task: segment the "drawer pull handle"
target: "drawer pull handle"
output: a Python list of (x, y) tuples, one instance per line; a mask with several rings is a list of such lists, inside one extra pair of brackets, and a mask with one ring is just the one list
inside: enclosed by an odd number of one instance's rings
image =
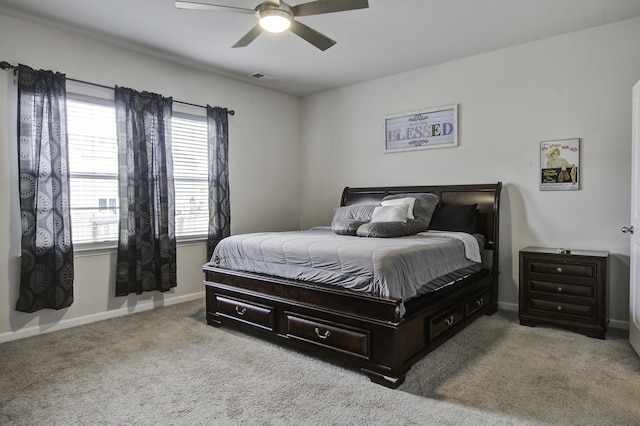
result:
[(560, 311), (562, 311), (562, 307), (560, 304), (558, 307), (557, 305), (557, 310)]
[(454, 315), (450, 315), (449, 317), (445, 318), (445, 321), (448, 326), (452, 326), (454, 324), (455, 320), (455, 319)]
[(236, 305), (235, 308), (236, 313), (240, 316), (243, 316), (246, 312), (246, 308), (238, 308), (240, 307)]
[(561, 267), (557, 267), (557, 272), (561, 273), (563, 272), (563, 268)]
[(328, 330), (325, 331), (324, 334), (321, 334), (319, 328), (315, 327), (315, 332), (318, 338), (323, 339), (327, 339), (330, 335), (330, 331)]
[(484, 305), (484, 301), (483, 298), (479, 298), (476, 302), (476, 304), (479, 306), (477, 307), (482, 307)]
[(562, 287), (558, 287), (557, 290), (558, 292), (562, 292), (563, 290), (563, 288)]

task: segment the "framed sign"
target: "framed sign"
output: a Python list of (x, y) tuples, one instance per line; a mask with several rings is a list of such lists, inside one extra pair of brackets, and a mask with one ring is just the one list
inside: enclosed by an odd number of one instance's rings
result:
[(579, 165), (580, 139), (569, 139), (546, 141), (540, 142), (540, 162), (541, 166), (540, 185), (540, 190), (579, 190)]
[(387, 153), (421, 149), (454, 147), (458, 145), (457, 130), (457, 104), (422, 110), (384, 116), (384, 152)]

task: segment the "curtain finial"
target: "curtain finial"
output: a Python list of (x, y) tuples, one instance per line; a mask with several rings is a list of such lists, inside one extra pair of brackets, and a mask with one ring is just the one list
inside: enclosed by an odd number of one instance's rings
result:
[(9, 62), (5, 61), (1, 61), (0, 64), (0, 69), (6, 70), (9, 69), (16, 69), (19, 67), (10, 64)]

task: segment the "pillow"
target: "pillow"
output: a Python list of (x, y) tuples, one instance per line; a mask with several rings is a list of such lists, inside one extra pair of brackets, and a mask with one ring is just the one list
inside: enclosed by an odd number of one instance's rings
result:
[(416, 219), (409, 219), (406, 223), (400, 222), (371, 222), (361, 225), (357, 230), (357, 236), (364, 237), (372, 237), (381, 238), (400, 237), (414, 235), (427, 229), (427, 225), (424, 221)]
[(408, 219), (408, 204), (401, 204), (399, 205), (379, 206), (374, 209), (371, 219), (371, 222), (399, 222), (406, 223)]
[(332, 226), (336, 223), (345, 220), (357, 220), (361, 221), (366, 222), (370, 221), (373, 211), (378, 205), (358, 204), (354, 204), (352, 205), (344, 206), (336, 208), (332, 221)]
[(395, 205), (399, 205), (408, 204), (408, 219), (415, 219), (413, 212), (416, 199), (412, 197), (403, 197), (405, 198), (390, 199), (386, 199), (381, 202), (382, 207), (383, 206)]
[(357, 229), (363, 224), (368, 222), (352, 219), (342, 220), (337, 222), (332, 225), (333, 232), (339, 235), (347, 235), (356, 236)]
[(403, 194), (394, 194), (383, 198), (383, 201), (406, 198), (407, 197), (415, 198), (413, 213), (415, 219), (423, 220), (428, 225), (435, 209), (438, 204), (439, 200), (437, 195), (429, 193), (407, 193)]
[(477, 221), (478, 215), (477, 204), (471, 205), (452, 205), (438, 206), (433, 215), (428, 229), (437, 230), (448, 231), (465, 232), (471, 234), (477, 233)]

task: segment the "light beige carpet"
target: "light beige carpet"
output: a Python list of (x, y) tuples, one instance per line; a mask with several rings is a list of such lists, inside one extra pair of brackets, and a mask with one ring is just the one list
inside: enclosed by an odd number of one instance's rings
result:
[(640, 425), (640, 361), (621, 330), (612, 330), (604, 341), (553, 328), (520, 326), (514, 313), (501, 311), (491, 317), (483, 317), (413, 367), (403, 385), (396, 391), (371, 383), (367, 376), (223, 327), (218, 329), (205, 324), (203, 300), (149, 311), (0, 345), (0, 425), (298, 425), (528, 425), (549, 424), (572, 425)]

